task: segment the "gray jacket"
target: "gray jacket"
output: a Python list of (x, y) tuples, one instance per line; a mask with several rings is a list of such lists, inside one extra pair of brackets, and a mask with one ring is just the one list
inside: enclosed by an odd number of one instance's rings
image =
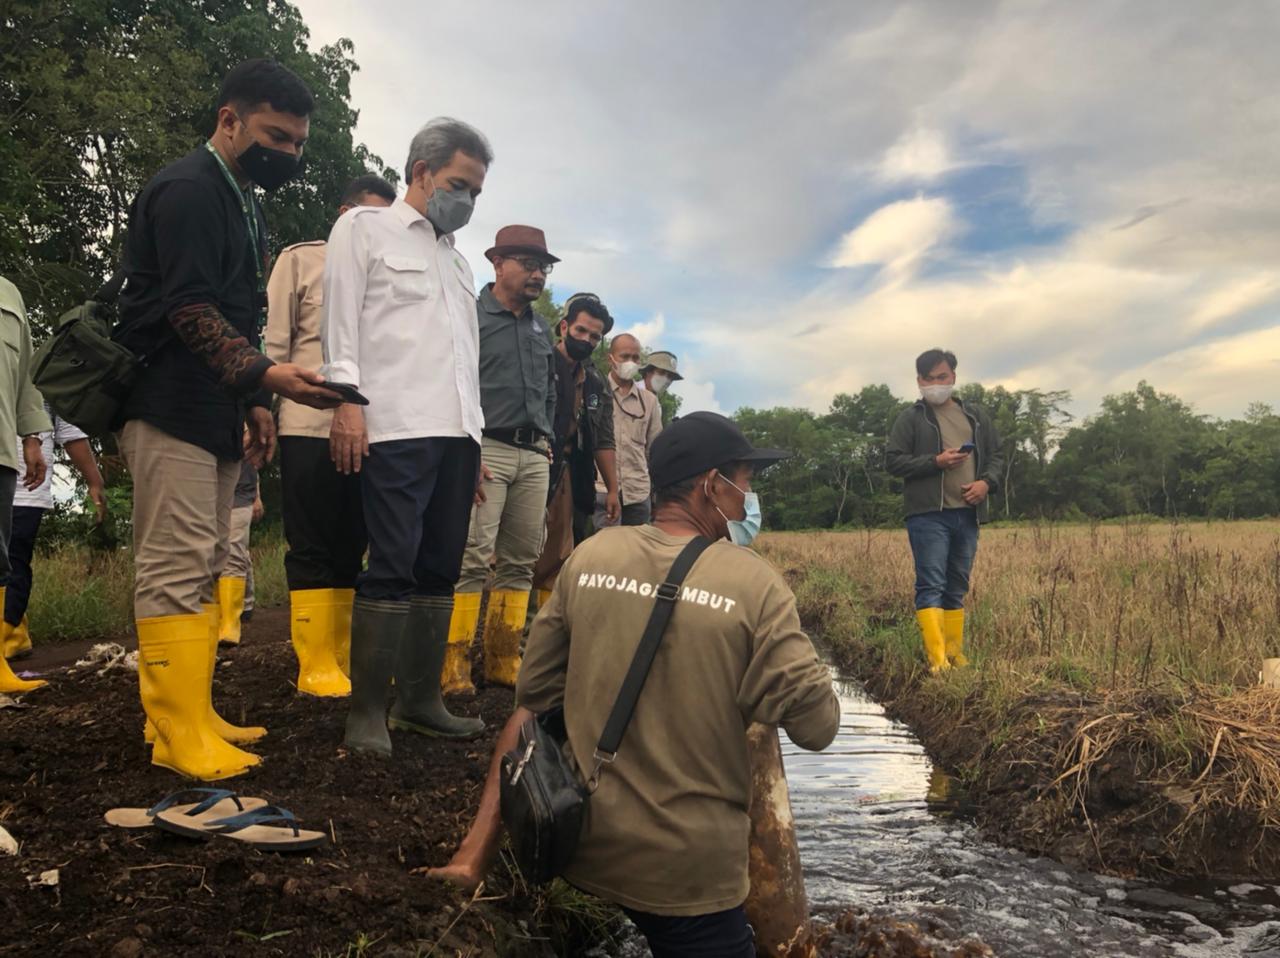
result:
[[(898, 416), (891, 430), (886, 451), (886, 466), (891, 474), (904, 479), (905, 516), (943, 510), (943, 470), (936, 465), (935, 457), (943, 451), (942, 434), (935, 415), (924, 400), (919, 400)], [(998, 436), (990, 417), (979, 407), (965, 404), (956, 397), (955, 402), (959, 405), (973, 426), (975, 449), (975, 477), (988, 483), (989, 495), (977, 508), (978, 522), (987, 522), (989, 515), (989, 496), (998, 490), (1003, 468), (1003, 457)]]

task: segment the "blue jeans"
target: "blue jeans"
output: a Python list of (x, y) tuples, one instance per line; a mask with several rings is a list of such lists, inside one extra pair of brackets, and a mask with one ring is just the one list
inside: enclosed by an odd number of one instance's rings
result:
[(915, 609), (940, 608), (951, 610), (962, 609), (969, 586), (969, 578), (976, 552), (979, 534), (976, 510), (972, 508), (956, 508), (914, 515), (907, 518), (906, 524), (916, 570)]

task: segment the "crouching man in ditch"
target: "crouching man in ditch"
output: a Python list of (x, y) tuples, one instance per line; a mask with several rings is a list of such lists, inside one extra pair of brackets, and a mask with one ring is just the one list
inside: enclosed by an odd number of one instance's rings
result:
[(887, 470), (903, 479), (907, 529), (916, 569), (915, 608), (930, 672), (969, 664), (963, 652), (964, 604), (977, 547), (979, 524), (988, 520), (988, 496), (996, 490), (1003, 465), (998, 434), (985, 411), (954, 396), (957, 360), (952, 352), (932, 348), (916, 358), (917, 380), (922, 398), (899, 415), (892, 428), (887, 448)]
[(722, 416), (698, 411), (673, 423), (654, 441), (650, 469), (658, 501), (652, 525), (606, 528), (577, 548), (564, 566), (551, 596), (534, 621), (516, 689), (517, 708), (498, 739), (476, 820), (450, 864), (427, 873), (473, 889), (483, 879), (497, 851), (500, 834), (499, 785), (501, 755), (515, 747), (520, 725), (536, 713), (563, 706), (571, 751), (584, 781), (595, 766), (593, 753), (656, 600), (653, 596), (683, 549), (697, 535), (713, 541), (689, 571), (615, 761), (601, 769), (577, 853), (563, 878), (587, 892), (620, 905), (648, 940), (654, 956), (754, 956), (755, 952), (743, 905), (747, 896), (750, 783), (746, 730), (753, 721), (780, 726), (802, 747), (818, 751), (832, 742), (839, 725), (839, 705), (829, 675), (800, 626), (794, 597), (778, 573), (747, 546), (760, 528), (760, 512), (751, 485), (754, 470), (784, 457), (784, 452), (753, 449), (736, 425)]

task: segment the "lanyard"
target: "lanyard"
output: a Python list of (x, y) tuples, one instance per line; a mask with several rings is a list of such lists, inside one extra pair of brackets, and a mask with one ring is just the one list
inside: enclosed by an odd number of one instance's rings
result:
[(211, 143), (206, 142), (205, 147), (215, 159), (225, 178), (233, 190), (239, 201), (248, 231), (251, 250), (251, 259), (254, 265), (257, 283), (257, 293), (265, 292), (262, 255), (257, 218), (250, 204), (250, 195), (240, 188), (221, 156)]

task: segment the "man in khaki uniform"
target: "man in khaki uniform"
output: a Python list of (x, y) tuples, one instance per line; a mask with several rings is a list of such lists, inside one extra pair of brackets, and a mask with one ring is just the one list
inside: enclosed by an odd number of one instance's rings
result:
[[(350, 693), (348, 670), (351, 613), (355, 584), (366, 548), (359, 475), (341, 475), (331, 461), (329, 439), (333, 413), (282, 400), (278, 410), (284, 528), (289, 547), (285, 560), (286, 579), (290, 591), (292, 643), (299, 661), (298, 691), (319, 696), (342, 696)], [(323, 362), (320, 334), (326, 241), (319, 240), (292, 245), (281, 252), (268, 283), (268, 317), (264, 349), (270, 359), (318, 370)], [(369, 174), (354, 179), (343, 193), (338, 216), (355, 206), (389, 206), (395, 199), (395, 189), (380, 176)]]
[[(641, 370), (642, 346), (635, 336), (624, 333), (614, 337), (610, 343), (608, 384), (612, 392), (616, 458), (621, 506), (620, 523), (625, 526), (646, 524), (649, 520), (651, 509), (648, 457), (654, 441), (662, 429), (662, 409), (656, 394), (640, 387), (635, 378)], [(597, 481), (597, 506), (593, 521), (597, 530), (612, 524), (605, 512), (606, 490), (602, 482)]]
[(486, 256), (494, 266), (495, 280), (482, 289), (477, 301), (480, 395), (484, 421), (481, 449), (483, 498), (474, 505), (460, 577), (457, 582), (441, 685), (445, 693), (472, 692), (470, 648), (478, 623), (482, 596), (493, 559), (494, 575), (488, 601), (483, 634), (485, 681), (513, 688), (520, 664), (519, 649), (526, 621), (533, 570), (543, 545), (556, 401), (556, 361), (546, 325), (532, 309), (558, 259), (548, 252), (544, 231), (532, 226), (512, 225), (501, 228)]
[[(800, 626), (794, 596), (776, 570), (746, 547), (759, 527), (758, 501), (750, 489), (753, 470), (784, 456), (778, 451), (753, 449), (732, 420), (700, 411), (672, 423), (654, 443), (650, 469), (658, 500), (653, 525), (604, 530), (577, 548), (564, 566), (550, 600), (533, 624), (516, 692), (517, 708), (498, 740), (477, 819), (450, 865), (428, 873), (472, 888), (479, 883), (496, 853), (500, 829), (498, 803), (501, 754), (514, 748), (520, 724), (537, 713), (563, 705), (571, 751), (582, 779), (600, 772), (579, 846), (563, 877), (571, 884), (621, 906), (646, 936), (655, 955), (713, 954), (746, 958), (755, 954), (742, 905), (747, 895), (750, 782), (745, 730), (753, 722), (780, 725), (799, 746), (819, 751), (833, 740), (839, 725), (839, 707), (830, 676)], [(601, 768), (592, 756), (655, 601), (654, 596), (678, 555), (695, 535), (714, 540), (687, 577), (615, 761)]]
[[(0, 276), (0, 338), (5, 343), (0, 349), (0, 436), (20, 436), (25, 464), (24, 476), (17, 473), (17, 446), (11, 439), (0, 443), (0, 607), (3, 607), (10, 571), (9, 540), (12, 529), (12, 506), (19, 478), (27, 489), (35, 489), (43, 483), (47, 466), (42, 452), (41, 433), (53, 429), (52, 423), (43, 406), (43, 399), (30, 380), (32, 345), (23, 301), (17, 287)], [(29, 691), (47, 684), (43, 681), (29, 681), (18, 678), (0, 654), (0, 693), (13, 693)]]

